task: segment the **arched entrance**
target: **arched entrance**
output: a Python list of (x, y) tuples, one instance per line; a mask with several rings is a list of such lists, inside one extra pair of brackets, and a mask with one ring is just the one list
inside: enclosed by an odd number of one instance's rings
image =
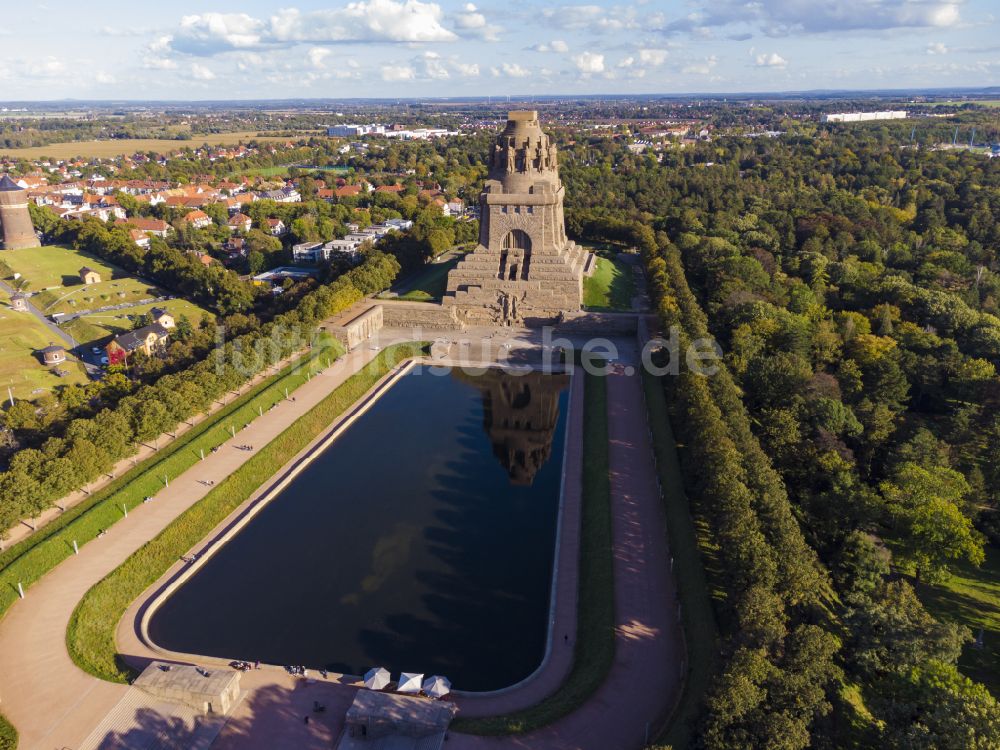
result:
[(498, 274), (498, 278), (502, 280), (524, 280), (528, 278), (531, 250), (531, 239), (527, 233), (519, 229), (513, 229), (504, 236), (501, 246), (501, 255)]

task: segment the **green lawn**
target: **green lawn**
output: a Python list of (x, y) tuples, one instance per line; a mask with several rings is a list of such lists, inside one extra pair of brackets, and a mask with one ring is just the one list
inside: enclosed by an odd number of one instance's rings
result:
[(127, 276), (125, 272), (108, 264), (97, 257), (62, 246), (44, 246), (40, 247), (4, 251), (0, 259), (11, 271), (21, 273), (30, 283), (29, 291), (37, 292), (49, 287), (73, 286), (81, 283), (78, 272), (82, 266), (88, 266), (101, 274), (103, 281), (111, 279), (114, 275)]
[[(9, 282), (14, 273), (20, 273), (28, 283), (27, 291), (34, 293), (31, 302), (46, 315), (60, 312), (66, 313), (137, 301), (167, 294), (154, 285), (131, 276), (126, 272), (91, 255), (61, 246), (45, 247), (5, 251), (0, 259), (0, 270)], [(86, 265), (101, 274), (101, 283), (84, 285), (79, 277), (78, 270)]]
[(7, 387), (11, 388), (15, 399), (32, 399), (68, 384), (86, 382), (87, 377), (81, 363), (70, 357), (58, 368), (69, 373), (62, 377), (55, 375), (50, 368), (43, 365), (35, 352), (53, 343), (64, 345), (48, 328), (29, 312), (20, 312), (10, 309), (8, 295), (0, 289), (0, 400), (7, 399)]
[(603, 311), (628, 311), (632, 309), (632, 299), (635, 289), (632, 266), (615, 255), (611, 258), (601, 256), (597, 258), (596, 267), (592, 275), (584, 279), (584, 305), (588, 310)]
[(252, 456), (247, 462), (176, 519), (158, 535), (130, 556), (126, 561), (88, 591), (75, 609), (67, 630), (66, 643), (71, 657), (81, 669), (99, 678), (114, 681), (125, 681), (129, 675), (127, 668), (119, 662), (115, 642), (117, 624), (132, 601), (225, 518), (362, 396), (395, 365), (424, 351), (426, 347), (420, 343), (405, 343), (386, 348), (367, 366), (350, 377), (315, 407)]
[(404, 280), (395, 291), (398, 295), (398, 299), (410, 301), (440, 301), (446, 291), (448, 273), (460, 262), (461, 256), (457, 256), (443, 262), (431, 263), (426, 264), (420, 271)]
[(458, 732), (492, 735), (519, 734), (544, 726), (570, 713), (584, 703), (603, 683), (613, 662), (615, 649), (614, 628), (614, 572), (613, 567), (608, 442), (607, 383), (603, 376), (585, 375), (583, 488), (577, 635), (572, 670), (564, 683), (540, 703), (528, 709), (504, 716), (455, 720), (451, 728)]
[(174, 299), (159, 303), (153, 303), (131, 307), (121, 310), (113, 310), (85, 315), (68, 322), (62, 327), (79, 342), (89, 346), (92, 342), (110, 337), (133, 329), (137, 318), (156, 307), (165, 309), (173, 315), (176, 321), (184, 314), (196, 328), (204, 316), (213, 317), (211, 313), (186, 300)]
[(976, 649), (972, 643), (966, 646), (959, 661), (959, 669), (970, 678), (986, 684), (994, 696), (1000, 697), (1000, 548), (987, 545), (985, 562), (978, 568), (965, 564), (956, 567), (952, 575), (943, 583), (936, 585), (912, 582), (925, 606), (939, 619), (959, 622), (971, 628), (975, 637), (983, 629), (984, 649)]

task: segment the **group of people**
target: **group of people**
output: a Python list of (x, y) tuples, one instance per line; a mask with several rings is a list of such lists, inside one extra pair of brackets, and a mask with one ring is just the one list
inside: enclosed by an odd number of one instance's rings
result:
[(245, 444), (244, 445), (234, 446), (238, 449), (248, 451), (252, 451), (254, 446)]

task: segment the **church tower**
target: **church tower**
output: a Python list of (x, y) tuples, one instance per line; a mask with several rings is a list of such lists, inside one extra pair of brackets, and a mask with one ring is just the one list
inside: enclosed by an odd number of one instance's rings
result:
[(28, 208), (26, 191), (13, 182), (9, 176), (4, 174), (0, 181), (0, 233), (2, 233), (2, 249), (12, 249), (32, 247), (38, 247), (40, 243), (35, 233)]
[(563, 210), (564, 189), (559, 178), (557, 149), (540, 127), (537, 111), (510, 111), (506, 127), (498, 136), (490, 154), (490, 170), (480, 201), (480, 226), (479, 245), (450, 272), (443, 305), (454, 307), (459, 321), (468, 323), (512, 325), (553, 323), (563, 312), (575, 312), (581, 310), (583, 277), (593, 271), (593, 255), (566, 238)]

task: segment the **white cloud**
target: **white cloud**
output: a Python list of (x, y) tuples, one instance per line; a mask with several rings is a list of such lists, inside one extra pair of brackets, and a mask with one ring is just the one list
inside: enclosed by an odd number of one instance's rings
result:
[(95, 77), (96, 82), (100, 84), (112, 84), (116, 83), (116, 78), (112, 75), (104, 71), (99, 71)]
[(755, 58), (755, 65), (759, 67), (777, 67), (782, 68), (787, 65), (787, 61), (778, 54), (776, 53), (771, 53), (769, 54), (758, 54)]
[(631, 56), (628, 56), (619, 61), (617, 65), (618, 68), (628, 68), (632, 67), (635, 63), (635, 57)]
[(499, 68), (495, 67), (491, 68), (491, 72), (494, 77), (498, 77), (502, 75), (513, 78), (523, 78), (531, 76), (531, 71), (517, 63), (504, 62)]
[(454, 68), (458, 74), (464, 77), (471, 78), (478, 77), (480, 74), (480, 68), (479, 64), (473, 63), (464, 63), (456, 61), (452, 63)]
[(385, 65), (381, 67), (381, 76), (384, 81), (393, 82), (412, 80), (416, 79), (416, 70), (410, 65)]
[(333, 53), (329, 48), (317, 47), (313, 47), (308, 51), (307, 56), (310, 66), (321, 71), (326, 68), (325, 60)]
[(604, 61), (604, 55), (587, 51), (573, 57), (572, 60), (579, 71), (584, 74), (591, 74), (603, 72), (605, 68)]
[(897, 28), (953, 27), (960, 22), (959, 3), (954, 0), (838, 0), (834, 2), (814, 2), (810, 0), (757, 0), (751, 3), (744, 0), (702, 0), (700, 9), (684, 18), (664, 26), (664, 30), (670, 32), (692, 32), (698, 29), (737, 25), (751, 25), (770, 36), (783, 36), (796, 33), (846, 32), (860, 30), (883, 30)]
[(45, 57), (32, 60), (26, 64), (25, 71), (29, 77), (50, 78), (60, 76), (65, 73), (65, 66), (62, 61), (52, 56)]
[(644, 18), (633, 7), (621, 7), (605, 8), (597, 5), (590, 4), (586, 5), (573, 5), (548, 8), (542, 11), (542, 18), (553, 27), (570, 30), (580, 30), (596, 33), (639, 28), (650, 19)]
[(567, 53), (569, 50), (569, 46), (564, 40), (554, 40), (549, 43), (539, 43), (527, 48), (533, 51), (544, 53), (554, 52), (557, 53)]
[(926, 53), (930, 55), (943, 55), (948, 53), (948, 48), (941, 41), (927, 44)]
[(456, 40), (456, 35), (442, 25), (443, 13), (439, 5), (418, 0), (358, 0), (340, 8), (333, 8), (304, 13), (294, 8), (280, 10), (269, 19), (268, 39), (275, 42), (335, 42), (358, 41), (425, 42), (443, 42)]
[(204, 81), (214, 80), (216, 77), (215, 73), (207, 67), (198, 63), (192, 63), (191, 68), (190, 68), (192, 77), (197, 80)]
[(665, 62), (668, 55), (668, 50), (660, 48), (643, 48), (638, 51), (640, 62), (646, 65), (654, 66), (660, 66)]
[[(267, 19), (258, 18), (245, 13), (225, 13), (209, 12), (184, 16), (173, 34), (161, 36), (154, 44), (160, 47), (158, 51), (207, 56), (234, 51), (294, 45), (370, 41), (417, 43), (454, 41), (458, 37), (443, 25), (444, 14), (437, 3), (414, 0), (356, 0), (341, 7), (305, 12), (295, 8), (282, 8)], [(481, 14), (467, 12), (456, 18), (456, 24), (466, 24), (463, 28), (484, 30), (489, 29)]]
[(682, 68), (682, 73), (692, 75), (710, 75), (713, 69), (716, 65), (718, 61), (716, 56), (713, 55), (699, 62), (693, 62)]

